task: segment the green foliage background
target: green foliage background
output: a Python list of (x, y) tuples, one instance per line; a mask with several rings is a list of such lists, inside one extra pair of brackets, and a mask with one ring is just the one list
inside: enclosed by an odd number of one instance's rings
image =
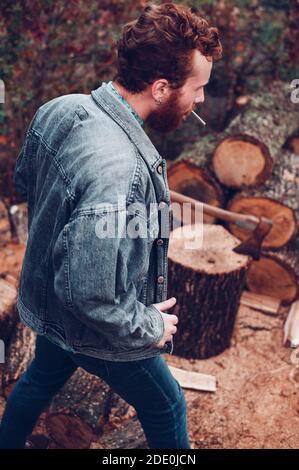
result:
[[(78, 92), (87, 93), (99, 86), (102, 81), (110, 79), (115, 70), (115, 44), (120, 35), (124, 24), (138, 15), (147, 2), (140, 0), (67, 0), (26, 0), (2, 0), (0, 7), (0, 78), (4, 80), (6, 88), (5, 104), (0, 104), (0, 135), (4, 135), (7, 143), (17, 150), (21, 144), (29, 122), (38, 107), (45, 102), (59, 95)], [(293, 15), (298, 15), (297, 1), (218, 0), (188, 1), (178, 2), (187, 4), (219, 28), (224, 49), (223, 59), (215, 65), (211, 80), (207, 90), (207, 95), (225, 98), (221, 113), (216, 119), (219, 127), (225, 125), (232, 115), (236, 97), (253, 91), (269, 80), (280, 78), (289, 81), (299, 76), (297, 44), (292, 40), (294, 33)], [(156, 4), (167, 3), (155, 0)], [(216, 125), (211, 121), (210, 126)]]

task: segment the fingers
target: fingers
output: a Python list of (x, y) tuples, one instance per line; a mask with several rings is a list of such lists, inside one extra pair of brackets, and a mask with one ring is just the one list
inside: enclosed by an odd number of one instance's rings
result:
[(166, 310), (173, 307), (174, 306), (176, 302), (176, 298), (174, 297), (171, 298), (159, 303), (160, 304), (155, 304), (159, 306), (158, 308), (162, 311)]

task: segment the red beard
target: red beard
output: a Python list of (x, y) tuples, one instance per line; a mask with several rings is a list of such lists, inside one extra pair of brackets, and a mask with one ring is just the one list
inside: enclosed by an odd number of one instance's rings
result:
[(160, 105), (158, 109), (150, 113), (150, 114), (146, 120), (146, 123), (153, 129), (158, 132), (162, 133), (166, 133), (176, 129), (180, 125), (182, 120), (185, 115), (189, 114), (190, 112), (182, 111), (179, 104), (180, 91), (174, 90), (171, 95), (166, 102)]

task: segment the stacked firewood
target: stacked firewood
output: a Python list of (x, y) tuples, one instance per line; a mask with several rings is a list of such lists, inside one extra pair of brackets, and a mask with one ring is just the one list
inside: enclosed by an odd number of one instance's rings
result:
[[(266, 90), (246, 100), (246, 105), (240, 114), (233, 119), (220, 138), (214, 135), (206, 136), (196, 144), (192, 143), (168, 168), (169, 188), (206, 203), (240, 213), (266, 217), (272, 219), (273, 227), (264, 241), (260, 260), (251, 262), (247, 275), (247, 287), (254, 293), (275, 296), (285, 304), (289, 304), (298, 297), (299, 287), (299, 240), (298, 231), (299, 209), (299, 152), (298, 148), (299, 134), (299, 106), (291, 101), (291, 89), (289, 85), (281, 82), (274, 82)], [(244, 240), (250, 236), (250, 232), (242, 230), (233, 224), (228, 224), (227, 229), (240, 240)], [(204, 215), (204, 223), (222, 223)]]

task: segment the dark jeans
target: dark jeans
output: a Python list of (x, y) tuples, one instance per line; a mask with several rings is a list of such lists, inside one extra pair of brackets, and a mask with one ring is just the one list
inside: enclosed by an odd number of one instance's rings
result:
[(183, 392), (179, 384), (172, 375), (162, 355), (146, 359), (126, 362), (116, 362), (98, 359), (79, 354), (72, 354), (55, 345), (44, 337), (37, 336), (35, 356), (31, 364), (15, 385), (8, 399), (0, 427), (0, 449), (15, 448), (24, 448), (27, 436), (31, 434), (38, 419), (43, 410), (50, 404), (52, 398), (66, 382), (79, 366), (102, 379), (128, 403), (134, 407), (145, 434), (149, 448), (176, 449), (190, 449), (187, 428), (186, 404)]

